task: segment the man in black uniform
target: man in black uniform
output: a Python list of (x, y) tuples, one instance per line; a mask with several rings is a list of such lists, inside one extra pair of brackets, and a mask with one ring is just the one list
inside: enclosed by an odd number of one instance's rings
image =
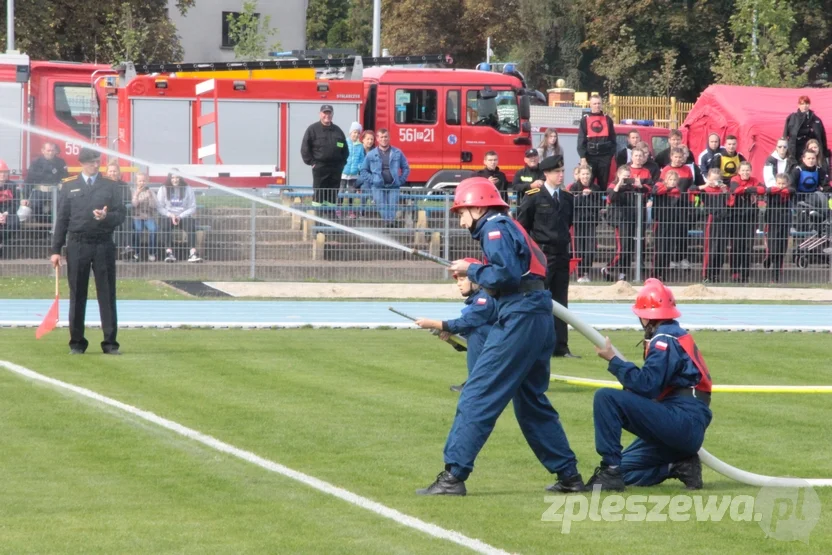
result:
[(65, 243), (67, 247), (67, 270), (70, 289), (70, 313), (69, 317), (71, 354), (83, 354), (89, 343), (83, 335), (90, 269), (94, 274), (104, 339), (100, 346), (105, 354), (119, 355), (119, 345), (117, 341), (116, 290), (116, 250), (113, 241), (113, 231), (125, 220), (125, 208), (120, 187), (113, 181), (99, 174), (100, 154), (91, 149), (82, 148), (78, 158), (83, 172), (74, 178), (68, 178), (63, 181), (58, 202), (58, 213), (52, 247), (51, 262), (56, 269), (61, 265), (61, 250)]
[[(519, 207), (517, 220), (527, 231), (531, 237), (541, 248), (546, 256), (547, 262), (546, 283), (552, 294), (552, 299), (567, 308), (568, 303), (569, 268), (571, 237), (570, 229), (573, 222), (573, 195), (563, 190), (564, 174), (564, 162), (562, 156), (554, 155), (543, 160), (540, 165), (540, 170), (545, 174), (545, 181), (542, 187), (529, 189)], [(569, 351), (567, 324), (555, 317), (555, 328), (556, 342), (553, 356), (558, 357), (578, 358)]]
[(318, 203), (336, 203), (341, 180), (342, 171), (349, 157), (349, 144), (343, 131), (332, 122), (333, 110), (332, 105), (322, 105), (320, 109), (320, 121), (312, 124), (308, 127), (302, 140), (301, 155), (304, 163), (312, 167), (313, 177), (314, 201)]
[(541, 187), (545, 179), (543, 174), (539, 167), (539, 151), (535, 148), (531, 148), (526, 151), (524, 157), (525, 164), (523, 169), (515, 173), (512, 184), (512, 188), (517, 195), (517, 199), (518, 205), (522, 200), (524, 195), (529, 189)]
[(606, 190), (609, 184), (611, 161), (616, 152), (617, 145), (614, 124), (611, 118), (602, 112), (602, 101), (600, 96), (592, 95), (590, 99), (590, 113), (583, 115), (579, 125), (578, 142), (578, 153), (581, 158), (581, 165), (588, 164), (592, 169), (594, 177), (601, 190)]

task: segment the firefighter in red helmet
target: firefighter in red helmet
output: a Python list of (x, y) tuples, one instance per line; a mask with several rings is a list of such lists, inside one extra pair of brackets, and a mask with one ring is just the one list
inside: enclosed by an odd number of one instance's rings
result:
[[(673, 294), (659, 279), (647, 279), (632, 308), (645, 330), (645, 360), (641, 368), (616, 356), (608, 337), (604, 349), (596, 348), (598, 355), (609, 362), (608, 370), (625, 386), (623, 390), (606, 388), (597, 390), (594, 400), (595, 448), (603, 460), (586, 487), (600, 486), (604, 490), (622, 491), (626, 485), (650, 486), (671, 478), (680, 479), (689, 490), (702, 488), (701, 465), (697, 454), (703, 443), (705, 432), (713, 417), (709, 407), (712, 383), (708, 368), (693, 339), (676, 321), (680, 314)], [(621, 436), (623, 428), (636, 435), (637, 439), (622, 451)]]
[(490, 332), (459, 399), (456, 414), (444, 450), (445, 468), (431, 485), (417, 492), (424, 495), (466, 495), (465, 481), (473, 469), (475, 459), (492, 431), (497, 419), (511, 400), (520, 427), (534, 453), (549, 472), (558, 475), (558, 482), (548, 489), (557, 492), (584, 491), (583, 481), (577, 470), (577, 461), (556, 413), (545, 394), (549, 385), (550, 359), (554, 346), (554, 335), (551, 294), (545, 289), (546, 259), (539, 247), (527, 234), (524, 229), (506, 214), (508, 207), (495, 187), (487, 178), (473, 177), (462, 181), (457, 188), (452, 209), (459, 216), (461, 227), (468, 229), (481, 245), (484, 257), (482, 264), (459, 259), (451, 264), (450, 271), (469, 276), (469, 280), (483, 287), (497, 302), (497, 321)]

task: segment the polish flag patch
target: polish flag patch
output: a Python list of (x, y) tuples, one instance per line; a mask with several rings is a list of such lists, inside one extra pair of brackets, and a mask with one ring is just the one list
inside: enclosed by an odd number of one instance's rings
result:
[(497, 230), (488, 233), (488, 238), (489, 240), (493, 240), (500, 239), (501, 237), (501, 231)]
[(657, 341), (655, 344), (656, 348), (663, 351), (666, 351), (668, 347), (667, 343), (663, 341)]
[(487, 302), (488, 301), (484, 298), (481, 298), (477, 299), (477, 304), (480, 305), (485, 305)]

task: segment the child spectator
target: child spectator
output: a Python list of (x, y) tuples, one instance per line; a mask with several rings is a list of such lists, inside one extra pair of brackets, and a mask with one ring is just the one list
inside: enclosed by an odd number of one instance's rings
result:
[(677, 255), (682, 237), (688, 232), (682, 218), (682, 210), (679, 205), (683, 194), (679, 186), (680, 180), (679, 173), (668, 166), (668, 171), (664, 172), (663, 180), (658, 182), (653, 189), (653, 229), (655, 242), (653, 264), (654, 277), (661, 279), (667, 278), (668, 269), (679, 267), (677, 263), (672, 260)]
[(668, 172), (673, 171), (679, 176), (677, 187), (680, 194), (677, 201), (674, 205), (674, 210), (665, 212), (664, 216), (667, 223), (674, 223), (666, 230), (674, 235), (669, 237), (670, 244), (673, 248), (669, 260), (669, 268), (674, 270), (678, 267), (686, 271), (691, 267), (688, 258), (689, 245), (688, 230), (694, 219), (693, 200), (695, 196), (687, 193), (692, 190), (696, 191), (696, 177), (689, 165), (685, 164), (685, 153), (683, 149), (677, 148), (672, 151), (670, 157), (670, 165), (665, 167), (662, 171), (660, 179), (665, 181)]
[(642, 205), (642, 200), (637, 195), (650, 190), (642, 184), (640, 179), (631, 177), (631, 166), (623, 166), (617, 170), (616, 180), (609, 185), (607, 201), (608, 205), (608, 221), (615, 227), (616, 241), (616, 251), (612, 260), (601, 270), (602, 276), (611, 281), (616, 279), (619, 281), (626, 280), (631, 267), (635, 247), (637, 214)]
[[(441, 321), (419, 318), (415, 323), (422, 328), (440, 330), (439, 338), (445, 342), (451, 334), (460, 335), (467, 340), (467, 368), (469, 377), (474, 367), (492, 327), (497, 319), (497, 308), (495, 300), (476, 284), (470, 281), (465, 273), (453, 272), (452, 277), (456, 280), (459, 291), (464, 298), (465, 305), (459, 318), (452, 320)], [(451, 386), (452, 391), (461, 391), (468, 379), (460, 385)], [(483, 264), (479, 260), (472, 258), (464, 259), (470, 263)]]
[(132, 195), (131, 202), (132, 206), (133, 234), (133, 257), (136, 262), (140, 260), (140, 252), (142, 231), (146, 230), (148, 235), (148, 253), (147, 258), (149, 262), (154, 262), (158, 259), (156, 255), (157, 243), (157, 232), (156, 217), (158, 213), (156, 196), (148, 185), (148, 175), (139, 172), (136, 176), (136, 188)]
[(705, 283), (716, 283), (720, 281), (721, 270), (723, 265), (727, 241), (730, 234), (727, 207), (729, 188), (722, 179), (723, 173), (719, 168), (712, 168), (708, 171), (706, 184), (699, 186), (700, 200), (707, 214), (707, 218), (705, 226), (705, 249), (703, 257), (702, 277)]
[(710, 133), (708, 136), (708, 147), (699, 155), (698, 162), (698, 166), (701, 174), (706, 175), (710, 167), (710, 165), (715, 155), (723, 151), (720, 137), (717, 133)]
[(726, 185), (730, 185), (730, 181), (736, 174), (741, 162), (745, 161), (745, 157), (736, 151), (738, 142), (736, 136), (732, 135), (727, 135), (725, 141), (725, 145), (723, 150), (714, 155), (709, 168), (715, 168), (720, 170), (720, 174), (723, 181)]
[(792, 166), (788, 150), (788, 140), (785, 138), (780, 138), (777, 142), (775, 150), (766, 160), (763, 172), (765, 185), (768, 188), (774, 187), (777, 175), (783, 173), (790, 173)]
[(628, 164), (632, 161), (632, 153), (633, 149), (637, 148), (641, 138), (639, 131), (635, 130), (628, 131), (627, 140), (627, 144), (624, 149), (619, 150), (615, 158), (617, 168)]
[(488, 179), (500, 192), (504, 200), (507, 200), (507, 176), (499, 169), (498, 162), (498, 154), (494, 151), (487, 151), (484, 157), (484, 168), (479, 171), (474, 175)]
[(574, 195), (574, 219), (573, 248), (574, 256), (581, 259), (578, 265), (578, 283), (590, 283), (589, 271), (592, 267), (597, 246), (597, 227), (603, 200), (603, 194), (592, 178), (591, 166), (585, 165), (575, 168), (576, 180), (565, 189)]
[[(359, 189), (358, 180), (363, 162), (366, 156), (365, 148), (360, 139), (362, 131), (362, 125), (357, 122), (352, 122), (348, 135), (349, 141), (349, 156), (346, 164), (342, 172), (339, 194), (339, 198), (341, 206), (347, 205), (350, 206), (357, 200), (360, 205), (360, 199), (340, 198), (341, 193), (353, 194)], [(348, 218), (352, 219), (356, 219), (356, 213), (350, 210)], [(340, 218), (342, 214), (339, 208), (335, 214), (336, 218)]]
[(192, 189), (180, 176), (169, 173), (165, 185), (159, 188), (157, 195), (157, 204), (159, 213), (163, 216), (161, 224), (162, 230), (167, 247), (166, 251), (165, 262), (177, 262), (173, 249), (173, 239), (174, 231), (184, 230), (187, 234), (190, 254), (187, 262), (199, 262), (203, 260), (198, 256), (195, 246), (195, 239), (196, 231), (194, 215), (196, 211), (196, 200)]
[(730, 187), (731, 197), (728, 202), (731, 208), (732, 244), (732, 280), (747, 284), (749, 279), (752, 257), (753, 244), (757, 227), (758, 207), (758, 197), (765, 194), (765, 187), (755, 178), (751, 176), (752, 167), (748, 161), (740, 163), (739, 175), (732, 180)]
[(817, 166), (825, 171), (828, 176), (829, 172), (829, 162), (822, 152), (819, 141), (815, 139), (810, 139), (806, 144), (805, 151), (810, 151), (815, 153), (817, 161)]
[(808, 149), (804, 151), (800, 163), (791, 170), (791, 181), (797, 194), (801, 195), (821, 191), (825, 192), (829, 187), (828, 176), (826, 170), (817, 166), (817, 155), (812, 151)]
[(795, 189), (788, 173), (780, 173), (775, 176), (775, 184), (766, 190), (767, 200), (766, 216), (767, 222), (766, 244), (767, 256), (763, 263), (764, 268), (771, 269), (771, 283), (779, 282), (785, 255), (788, 245), (791, 220), (791, 209), (792, 201), (795, 195)]
[[(8, 246), (14, 234), (18, 231), (20, 222), (17, 214), (18, 204), (16, 197), (19, 190), (18, 185), (10, 180), (10, 170), (5, 161), (0, 160), (0, 258), (8, 251)], [(20, 205), (25, 207), (29, 204), (25, 201), (21, 201)]]
[(539, 159), (541, 162), (546, 158), (556, 155), (563, 156), (563, 150), (559, 143), (559, 137), (556, 129), (552, 128), (548, 128), (545, 133), (538, 147)]

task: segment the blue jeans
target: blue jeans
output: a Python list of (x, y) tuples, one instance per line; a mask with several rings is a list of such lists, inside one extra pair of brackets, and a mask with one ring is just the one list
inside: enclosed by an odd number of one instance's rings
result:
[(375, 188), (372, 191), (373, 199), (383, 221), (387, 222), (391, 222), (395, 220), (398, 204), (400, 191), (396, 188), (385, 189)]
[(135, 251), (138, 251), (141, 241), (141, 237), (142, 231), (146, 229), (148, 232), (148, 244), (150, 253), (155, 254), (157, 244), (156, 243), (156, 237), (157, 227), (155, 219), (142, 220), (140, 219), (133, 219), (133, 226), (134, 230), (133, 241), (133, 247)]

